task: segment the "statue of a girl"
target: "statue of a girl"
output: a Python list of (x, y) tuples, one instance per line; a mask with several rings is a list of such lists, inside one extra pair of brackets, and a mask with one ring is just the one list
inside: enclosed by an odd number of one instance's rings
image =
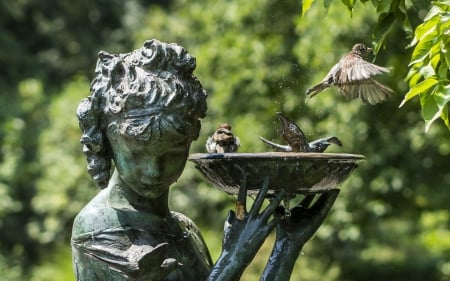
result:
[[(91, 95), (80, 103), (77, 114), (83, 134), (81, 140), (88, 164), (88, 171), (93, 179), (102, 189), (80, 212), (75, 219), (72, 234), (73, 267), (78, 281), (115, 280), (195, 281), (204, 280), (238, 280), (270, 232), (277, 227), (276, 243), (261, 280), (288, 280), (294, 263), (303, 245), (321, 224), (337, 195), (337, 191), (325, 192), (310, 209), (311, 197), (307, 197), (301, 206), (294, 208), (289, 219), (283, 219), (277, 208), (284, 195), (281, 191), (263, 210), (262, 203), (269, 184), (264, 183), (249, 212), (244, 211), (243, 216), (236, 216), (232, 210), (227, 219), (222, 254), (214, 265), (207, 248), (195, 224), (183, 214), (170, 211), (168, 207), (169, 186), (176, 181), (184, 169), (191, 142), (199, 137), (200, 121), (206, 114), (206, 94), (193, 72), (196, 66), (195, 58), (179, 45), (150, 40), (141, 48), (129, 53), (116, 55), (100, 52), (95, 72), (96, 76), (91, 85)], [(112, 162), (114, 162), (114, 171), (111, 177)]]

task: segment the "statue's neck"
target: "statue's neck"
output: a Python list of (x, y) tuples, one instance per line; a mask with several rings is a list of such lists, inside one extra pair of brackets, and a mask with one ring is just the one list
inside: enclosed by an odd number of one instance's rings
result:
[(169, 189), (160, 196), (156, 198), (149, 198), (142, 196), (136, 192), (121, 180), (116, 169), (111, 178), (108, 186), (110, 198), (110, 202), (112, 206), (116, 208), (135, 209), (138, 211), (151, 213), (158, 216), (165, 217), (169, 215), (170, 213), (168, 206), (168, 197)]

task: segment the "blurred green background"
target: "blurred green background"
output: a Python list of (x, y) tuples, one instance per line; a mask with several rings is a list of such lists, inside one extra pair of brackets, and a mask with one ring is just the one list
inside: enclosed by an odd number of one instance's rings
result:
[[(280, 141), (275, 112), (282, 111), (295, 120), (311, 139), (332, 135), (339, 137), (345, 145), (327, 151), (363, 154), (367, 158), (341, 187), (342, 191), (326, 222), (302, 251), (291, 280), (313, 281), (394, 280), (399, 281), (450, 280), (450, 160), (450, 133), (442, 122), (438, 122), (425, 134), (418, 101), (413, 100), (398, 108), (408, 88), (405, 79), (412, 50), (405, 48), (411, 40), (395, 23), (386, 35), (386, 44), (377, 55), (375, 63), (392, 68), (392, 73), (378, 79), (396, 91), (389, 101), (375, 106), (364, 105), (357, 101), (346, 101), (333, 90), (328, 90), (306, 103), (304, 93), (308, 87), (320, 81), (334, 63), (356, 42), (371, 43), (378, 16), (372, 5), (356, 3), (352, 13), (338, 0), (326, 10), (319, 0), (302, 18), (301, 1), (257, 0), (251, 1), (207, 0), (185, 0), (161, 1), (138, 0), (18, 1), (0, 0), (0, 265), (1, 279), (9, 281), (24, 280), (40, 281), (73, 280), (70, 251), (70, 235), (73, 218), (98, 190), (88, 176), (79, 141), (80, 136), (75, 111), (79, 101), (88, 95), (97, 55), (100, 50), (111, 52), (128, 52), (152, 38), (181, 44), (198, 59), (196, 74), (208, 93), (208, 116), (203, 121), (200, 139), (192, 145), (191, 153), (204, 152), (204, 142), (220, 122), (229, 122), (241, 140), (241, 152), (259, 152), (269, 150), (257, 136)], [(234, 199), (210, 186), (199, 174), (192, 163), (188, 163), (185, 172), (171, 190), (171, 207), (188, 215), (199, 225), (215, 260), (220, 252), (223, 224), (227, 211), (234, 207)], [(241, 280), (258, 280), (271, 249), (274, 237), (270, 237)], [(429, 8), (429, 0), (408, 1), (408, 13), (413, 26), (420, 24)]]

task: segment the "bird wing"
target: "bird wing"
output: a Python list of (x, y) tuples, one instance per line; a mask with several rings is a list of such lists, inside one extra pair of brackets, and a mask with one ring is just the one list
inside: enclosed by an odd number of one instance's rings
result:
[(337, 85), (348, 83), (354, 81), (358, 81), (368, 79), (376, 75), (389, 72), (390, 71), (388, 68), (379, 66), (371, 63), (356, 55), (348, 54), (340, 61), (340, 71), (337, 71), (336, 78), (335, 80)]
[(287, 152), (292, 152), (292, 147), (291, 147), (288, 145), (284, 145), (278, 144), (274, 142), (268, 140), (260, 136), (261, 137), (259, 137), (261, 141), (271, 146), (277, 150)]
[(208, 138), (205, 145), (206, 149), (209, 153), (215, 153), (217, 152), (216, 147), (217, 143), (214, 141), (212, 137), (208, 137)]
[(392, 92), (390, 88), (385, 86), (371, 78), (367, 79), (359, 80), (346, 84), (340, 85), (339, 90), (342, 95), (348, 99), (353, 99), (360, 98), (363, 102), (368, 103), (373, 105), (384, 101), (388, 99)]

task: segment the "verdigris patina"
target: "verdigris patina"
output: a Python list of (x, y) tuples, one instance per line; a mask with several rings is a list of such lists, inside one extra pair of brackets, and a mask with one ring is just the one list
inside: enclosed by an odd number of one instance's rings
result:
[[(238, 280), (270, 232), (277, 227), (277, 236), (273, 251), (260, 280), (288, 280), (294, 264), (304, 244), (313, 234), (322, 222), (337, 196), (338, 190), (325, 191), (313, 205), (311, 196), (307, 196), (300, 206), (295, 207), (287, 219), (278, 207), (286, 192), (281, 191), (272, 197), (271, 202), (265, 208), (262, 204), (268, 190), (268, 179), (264, 181), (250, 211), (246, 212), (246, 187), (244, 182), (238, 200), (238, 213), (230, 211), (226, 223), (222, 253), (214, 265), (207, 248), (195, 224), (183, 214), (170, 211), (168, 207), (169, 186), (177, 180), (185, 166), (191, 142), (198, 138), (201, 118), (206, 114), (206, 94), (197, 78), (193, 74), (196, 64), (195, 58), (179, 45), (163, 43), (157, 40), (148, 40), (141, 49), (126, 54), (111, 54), (100, 52), (91, 89), (91, 95), (80, 103), (77, 112), (82, 133), (81, 143), (88, 162), (88, 170), (92, 178), (102, 189), (78, 214), (73, 224), (72, 241), (73, 265), (77, 280), (89, 281), (102, 280), (155, 280), (159, 281)], [(113, 161), (115, 171), (110, 175)]]

